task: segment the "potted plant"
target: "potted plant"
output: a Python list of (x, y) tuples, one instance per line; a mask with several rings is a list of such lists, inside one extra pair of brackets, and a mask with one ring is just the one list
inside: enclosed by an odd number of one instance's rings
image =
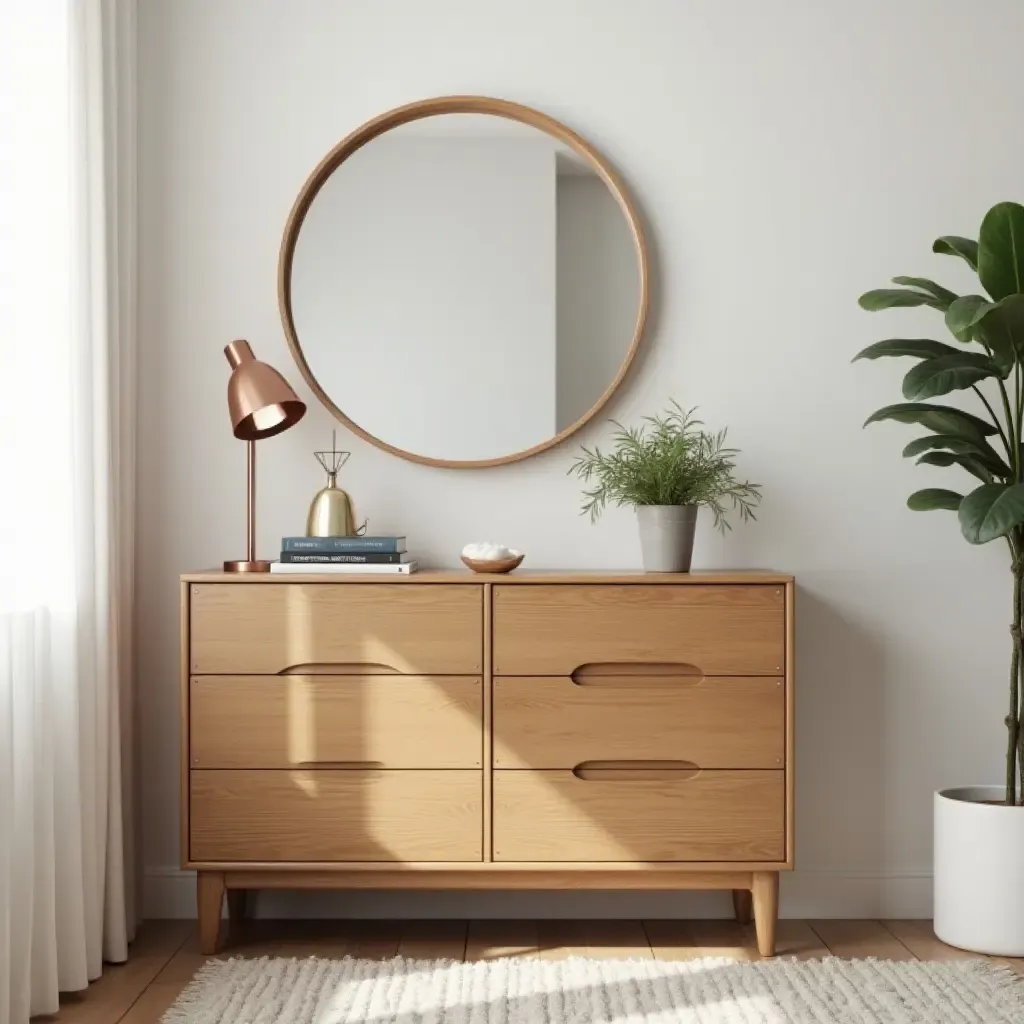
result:
[[(955, 510), (964, 538), (974, 545), (1000, 539), (1006, 544), (1012, 579), (1012, 605), (1005, 777), (1003, 786), (974, 785), (937, 792), (934, 799), (934, 928), (938, 937), (949, 944), (982, 953), (1024, 956), (1024, 747), (1021, 725), (1024, 662), (1022, 656), (1024, 557), (1024, 205), (1001, 202), (984, 215), (977, 241), (956, 236), (938, 238), (932, 251), (961, 258), (975, 271), (986, 294), (958, 295), (926, 278), (894, 277), (897, 287), (871, 291), (860, 297), (860, 305), (869, 311), (928, 305), (942, 313), (954, 344), (928, 339), (889, 339), (869, 346), (854, 358), (906, 357), (917, 361), (903, 379), (904, 402), (877, 410), (864, 424), (887, 420), (919, 425), (929, 432), (906, 445), (902, 454), (926, 465), (958, 468), (976, 479), (967, 491), (927, 488), (909, 495), (911, 510)], [(927, 401), (957, 391), (970, 391), (980, 415), (949, 405)]]
[(719, 531), (729, 530), (727, 502), (743, 521), (755, 518), (753, 510), (760, 500), (759, 485), (736, 480), (733, 463), (739, 451), (725, 446), (726, 430), (713, 434), (704, 431), (702, 423), (672, 400), (669, 409), (661, 416), (645, 417), (643, 425), (627, 429), (615, 420), (614, 450), (610, 453), (585, 448), (568, 471), (592, 486), (584, 491), (583, 511), (595, 522), (608, 503), (636, 506), (644, 570), (649, 571), (689, 571), (698, 509), (702, 506), (709, 508)]

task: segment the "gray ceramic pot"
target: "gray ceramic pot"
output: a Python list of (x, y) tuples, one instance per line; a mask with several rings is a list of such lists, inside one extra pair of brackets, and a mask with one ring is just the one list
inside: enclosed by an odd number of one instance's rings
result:
[(643, 567), (647, 572), (689, 572), (691, 563), (698, 506), (641, 506), (636, 507), (641, 543)]

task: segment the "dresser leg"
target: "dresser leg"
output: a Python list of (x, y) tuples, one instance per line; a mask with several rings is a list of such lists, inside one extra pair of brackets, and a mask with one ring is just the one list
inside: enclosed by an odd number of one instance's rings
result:
[(206, 955), (215, 954), (218, 950), (221, 919), (225, 889), (224, 874), (220, 872), (200, 871), (197, 875), (197, 902), (199, 939), (200, 951)]
[(749, 924), (752, 919), (752, 894), (750, 890), (742, 889), (734, 889), (732, 892), (733, 903), (736, 920), (741, 924)]
[(761, 957), (770, 957), (775, 955), (775, 940), (778, 906), (779, 872), (753, 872), (753, 881), (752, 898), (758, 948)]

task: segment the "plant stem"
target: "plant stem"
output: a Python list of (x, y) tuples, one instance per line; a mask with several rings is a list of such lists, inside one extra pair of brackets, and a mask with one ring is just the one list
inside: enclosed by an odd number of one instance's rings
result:
[[(1021, 622), (1024, 611), (1024, 565), (1019, 549), (1014, 551), (1012, 565), (1014, 583), (1013, 590), (1014, 615), (1011, 630), (1013, 645), (1011, 664), (1010, 693), (1010, 707), (1006, 722), (1008, 735), (1007, 742), (1006, 790), (1005, 799), (1006, 804), (1011, 805), (1016, 803), (1016, 782), (1018, 753), (1021, 741), (1020, 730), (1020, 687), (1022, 642), (1021, 633)], [(1022, 795), (1024, 795), (1024, 782), (1022, 782)]]
[[(1011, 706), (1016, 696), (1016, 706), (1011, 712), (1011, 717), (1016, 714), (1016, 721), (1009, 726), (1009, 730), (1016, 733), (1016, 749), (1013, 756), (1008, 750), (1008, 758), (1015, 756), (1019, 778), (1018, 801), (1024, 805), (1024, 641), (1021, 634), (1024, 629), (1024, 607), (1018, 607), (1017, 632), (1014, 638), (1015, 646), (1021, 649), (1017, 661), (1017, 691), (1015, 695), (1011, 686)], [(1011, 550), (1015, 550), (1013, 565), (1018, 573), (1024, 573), (1024, 530), (1018, 527), (1010, 536)], [(1020, 599), (1022, 589), (1021, 578), (1018, 574), (1015, 579), (1015, 601)], [(1007, 773), (1012, 771), (1012, 762)]]
[[(1007, 435), (1004, 431), (1000, 419), (993, 408), (977, 385), (972, 385), (972, 389), (982, 402), (989, 414), (998, 432), (1007, 454), (1008, 458), (1012, 460), (1013, 456)], [(1004, 402), (1004, 408), (1007, 408)]]

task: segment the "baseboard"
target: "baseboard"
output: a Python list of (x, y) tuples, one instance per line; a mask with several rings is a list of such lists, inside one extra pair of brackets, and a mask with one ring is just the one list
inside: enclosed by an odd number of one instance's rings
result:
[[(724, 918), (732, 915), (731, 900), (726, 894), (709, 892), (602, 892), (588, 891), (528, 892), (326, 892), (268, 891), (260, 894), (255, 908), (258, 916), (276, 918), (532, 918)], [(783, 876), (780, 907), (782, 918), (931, 918), (932, 912), (932, 881), (930, 869), (894, 871), (805, 869)], [(148, 918), (190, 918), (195, 916), (195, 875), (173, 867), (150, 867), (145, 871), (144, 912)]]

